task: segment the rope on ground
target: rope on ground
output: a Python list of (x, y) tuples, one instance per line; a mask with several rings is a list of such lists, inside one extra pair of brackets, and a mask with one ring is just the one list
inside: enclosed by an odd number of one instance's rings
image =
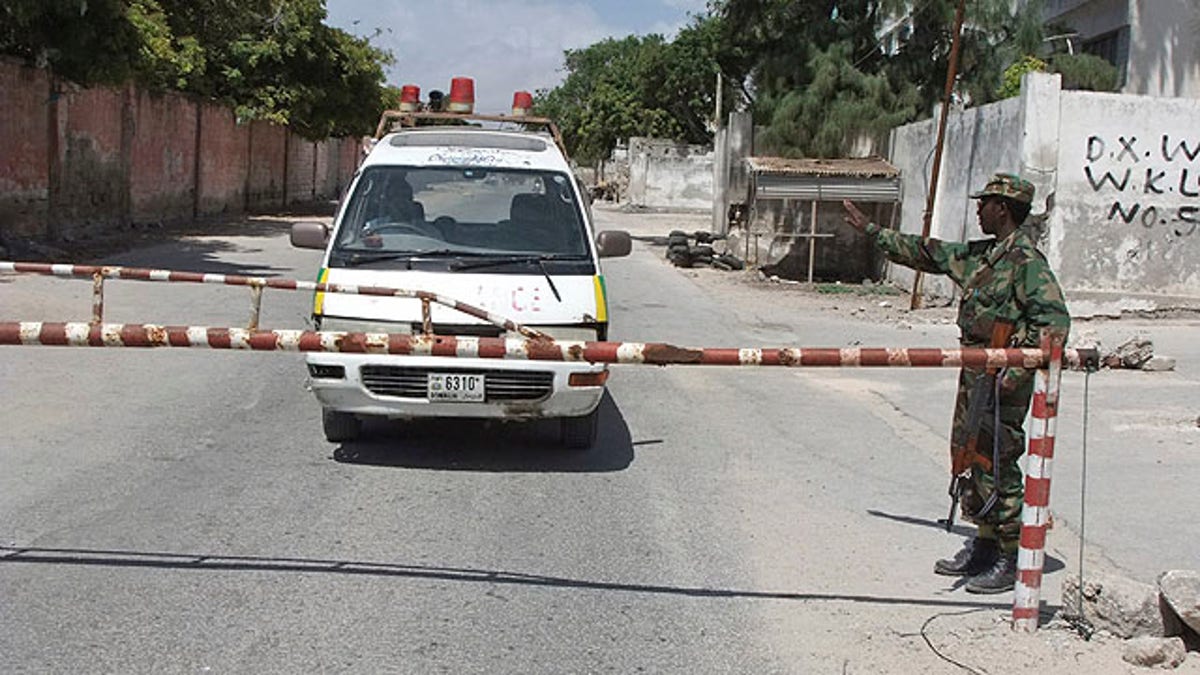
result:
[(920, 635), (927, 645), (933, 652), (937, 656), (943, 660), (973, 675), (987, 675), (983, 672), (951, 658), (940, 651), (931, 641), (926, 631), (930, 624), (935, 620), (942, 617), (951, 616), (962, 616), (983, 611), (987, 611), (991, 608), (976, 608), (963, 611), (955, 612), (941, 612), (928, 617), (922, 625), (920, 631)]

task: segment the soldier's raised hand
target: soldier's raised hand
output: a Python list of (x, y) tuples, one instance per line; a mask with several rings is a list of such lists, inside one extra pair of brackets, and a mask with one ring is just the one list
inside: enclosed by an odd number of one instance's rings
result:
[(846, 214), (844, 221), (859, 231), (864, 231), (870, 219), (850, 200), (844, 199), (843, 204)]

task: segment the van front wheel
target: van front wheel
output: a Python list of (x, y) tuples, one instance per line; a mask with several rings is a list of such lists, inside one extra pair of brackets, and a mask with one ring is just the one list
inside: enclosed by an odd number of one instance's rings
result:
[(587, 449), (593, 446), (597, 436), (599, 412), (598, 408), (587, 415), (580, 417), (561, 418), (560, 422), (561, 426), (561, 442), (567, 449)]
[(340, 442), (356, 440), (360, 434), (362, 423), (357, 417), (351, 414), (332, 410), (324, 409), (322, 416), (324, 434), (328, 442)]

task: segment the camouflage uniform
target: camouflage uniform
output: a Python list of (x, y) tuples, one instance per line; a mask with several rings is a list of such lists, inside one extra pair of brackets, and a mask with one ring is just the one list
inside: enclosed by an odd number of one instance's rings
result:
[[(1013, 324), (1011, 347), (1038, 347), (1042, 327), (1060, 330), (1065, 340), (1070, 320), (1060, 285), (1029, 233), (1019, 228), (1002, 242), (994, 238), (957, 244), (884, 229), (872, 223), (867, 226), (866, 232), (891, 261), (928, 273), (948, 275), (962, 290), (957, 320), (962, 347), (989, 347), (994, 322), (1001, 320)], [(998, 487), (993, 473), (975, 464), (961, 504), (964, 517), (978, 524), (980, 539), (998, 539), (1002, 550), (1007, 553), (1017, 550), (1023, 500), (1023, 484), (1019, 460), (1025, 449), (1024, 421), (1030, 405), (1035, 370), (1010, 368), (1000, 375)], [(962, 445), (969, 433), (966, 420), (970, 394), (983, 371), (965, 368), (960, 372), (953, 424), (953, 444)], [(992, 455), (996, 413), (990, 409), (983, 416), (976, 446), (979, 452)], [(1011, 197), (1012, 185), (993, 189), (996, 179), (1021, 181), (1014, 176), (1000, 173), (980, 196), (991, 194)], [(997, 486), (999, 492), (998, 501), (985, 515), (975, 517)], [(1026, 204), (1032, 200), (1033, 187), (1023, 180), (1018, 186), (1027, 192)]]

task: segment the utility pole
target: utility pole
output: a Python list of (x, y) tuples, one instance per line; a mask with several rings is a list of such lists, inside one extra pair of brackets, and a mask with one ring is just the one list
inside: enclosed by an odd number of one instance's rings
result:
[[(966, 0), (960, 0), (956, 10), (954, 31), (941, 110), (931, 177), (922, 227), (922, 239), (927, 240), (930, 236), (932, 216), (936, 200), (945, 138), (945, 130), (957, 73), (962, 27), (964, 20)], [(910, 304), (910, 309), (919, 309), (922, 304), (923, 273), (918, 269), (915, 274)]]

